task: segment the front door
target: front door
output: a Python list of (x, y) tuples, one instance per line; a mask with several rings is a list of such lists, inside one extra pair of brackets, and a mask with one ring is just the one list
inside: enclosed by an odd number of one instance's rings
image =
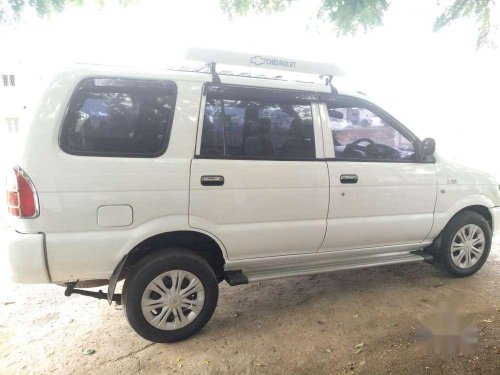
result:
[(212, 233), (223, 243), (229, 259), (241, 259), (317, 252), (325, 236), (329, 194), (329, 183), (327, 166), (324, 158), (318, 105), (310, 99), (301, 99), (300, 93), (259, 88), (249, 88), (234, 86), (211, 86), (205, 88), (205, 95), (202, 102), (204, 112), (200, 120), (198, 141), (196, 154), (191, 166), (189, 220), (190, 226)]
[(344, 96), (338, 96), (335, 101), (320, 107), (329, 128), (325, 135), (325, 152), (334, 156), (327, 159), (330, 176), (330, 203), (327, 234), (320, 251), (330, 251), (399, 245), (417, 244), (425, 240), (431, 230), (436, 199), (437, 187), (436, 170), (432, 161), (420, 161), (418, 154), (418, 139), (389, 115), (372, 104), (360, 99)]

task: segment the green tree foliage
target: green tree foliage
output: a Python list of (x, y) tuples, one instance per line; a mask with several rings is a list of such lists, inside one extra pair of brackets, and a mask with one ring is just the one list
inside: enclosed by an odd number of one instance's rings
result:
[(319, 11), (318, 16), (333, 23), (339, 33), (344, 34), (354, 33), (361, 28), (366, 31), (382, 24), (383, 15), (389, 6), (388, 0), (356, 0), (352, 1), (336, 0), (324, 0)]
[[(390, 1), (386, 0), (322, 0), (318, 12), (318, 18), (331, 22), (333, 26), (339, 35), (351, 34), (361, 30), (368, 31), (382, 24), (384, 14), (390, 5)], [(494, 27), (491, 23), (491, 12), (496, 0), (451, 0), (449, 5), (437, 16), (434, 26), (434, 31), (439, 31), (457, 19), (474, 16), (477, 24), (477, 48), (491, 44), (490, 35), (491, 31)], [(43, 16), (62, 11), (68, 5), (83, 5), (86, 0), (0, 0), (0, 22), (16, 21), (27, 7), (34, 8), (39, 16)], [(250, 12), (263, 13), (271, 13), (285, 10), (291, 3), (298, 0), (218, 0), (222, 10), (231, 17), (244, 15)], [(126, 4), (132, 0), (119, 0), (121, 4)], [(93, 0), (100, 4), (104, 4), (106, 0)]]
[(438, 31), (458, 18), (468, 17), (473, 15), (476, 20), (478, 30), (477, 34), (476, 43), (478, 48), (488, 45), (493, 45), (489, 38), (491, 30), (494, 26), (491, 25), (491, 13), (492, 9), (495, 4), (495, 0), (454, 0), (451, 5), (447, 7), (441, 15), (439, 15), (434, 24), (434, 31)]
[(219, 0), (222, 10), (226, 13), (231, 16), (238, 15), (245, 15), (250, 11), (254, 11), (258, 13), (269, 13), (284, 10), (293, 0), (225, 0)]
[[(86, 0), (0, 0), (0, 22), (3, 23), (14, 21), (18, 21), (23, 11), (27, 8), (31, 8), (35, 10), (37, 14), (41, 17), (55, 13), (61, 12), (66, 7), (72, 5), (81, 6), (85, 4)], [(102, 6), (107, 0), (92, 0), (93, 2)], [(130, 2), (132, 0), (119, 0), (119, 3), (124, 5)]]
[[(360, 30), (368, 31), (382, 24), (384, 14), (390, 5), (390, 1), (384, 0), (322, 0), (318, 13), (318, 18), (331, 22), (339, 35), (352, 34)], [(438, 31), (458, 19), (471, 16), (475, 17), (478, 28), (476, 42), (478, 48), (491, 44), (489, 37), (493, 27), (491, 23), (491, 12), (497, 0), (452, 0), (442, 13), (437, 16), (434, 26), (434, 31)], [(268, 13), (284, 10), (293, 2), (298, 0), (219, 0), (222, 8), (228, 15), (243, 15), (249, 12)]]
[(65, 6), (71, 4), (80, 5), (84, 4), (84, 0), (0, 0), (0, 22), (6, 22), (10, 20), (18, 20), (21, 14), (26, 7), (34, 8), (39, 16), (42, 16), (50, 14), (54, 12), (59, 12), (63, 10)]

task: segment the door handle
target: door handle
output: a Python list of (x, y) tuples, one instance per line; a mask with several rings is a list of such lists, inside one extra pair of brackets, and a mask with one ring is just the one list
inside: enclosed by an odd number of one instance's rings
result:
[(201, 177), (201, 184), (204, 186), (222, 186), (224, 183), (224, 177), (219, 175), (206, 175)]
[(340, 176), (340, 182), (344, 184), (353, 184), (358, 182), (358, 176), (355, 174), (344, 174)]

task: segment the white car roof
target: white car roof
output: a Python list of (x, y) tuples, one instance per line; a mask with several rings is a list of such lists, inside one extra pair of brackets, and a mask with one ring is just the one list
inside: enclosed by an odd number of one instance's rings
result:
[[(191, 68), (183, 66), (179, 66), (168, 69), (153, 67), (135, 67), (82, 63), (76, 63), (62, 70), (59, 74), (73, 76), (77, 81), (89, 77), (110, 77), (125, 78), (179, 80), (179, 81), (212, 82), (212, 77), (209, 71), (203, 71), (186, 70)], [(301, 76), (293, 75), (287, 79), (286, 74), (278, 76), (274, 74), (260, 74), (256, 76), (237, 70), (220, 69), (219, 75), (222, 83), (246, 86), (283, 89), (314, 92), (319, 93), (331, 93), (331, 87), (328, 85), (317, 76)], [(358, 93), (346, 91), (338, 90), (340, 94), (348, 95), (363, 98), (367, 97)]]

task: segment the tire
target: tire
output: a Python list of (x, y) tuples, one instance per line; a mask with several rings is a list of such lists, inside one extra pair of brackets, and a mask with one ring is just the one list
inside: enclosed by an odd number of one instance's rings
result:
[[(216, 307), (218, 299), (218, 282), (213, 270), (206, 260), (191, 251), (181, 248), (169, 248), (149, 255), (138, 262), (125, 281), (123, 289), (122, 302), (126, 317), (131, 327), (141, 336), (147, 340), (160, 343), (169, 343), (178, 341), (188, 338), (202, 329), (212, 316)], [(189, 293), (181, 298), (182, 291)], [(177, 280), (181, 280), (180, 286)]]
[[(466, 210), (454, 216), (443, 231), (441, 245), (436, 255), (439, 268), (443, 269), (449, 274), (456, 277), (464, 277), (469, 276), (477, 272), (484, 264), (489, 256), (492, 240), (492, 234), (490, 226), (484, 217), (475, 212)], [(481, 233), (485, 240), (480, 241)], [(471, 254), (469, 259), (467, 254)]]

